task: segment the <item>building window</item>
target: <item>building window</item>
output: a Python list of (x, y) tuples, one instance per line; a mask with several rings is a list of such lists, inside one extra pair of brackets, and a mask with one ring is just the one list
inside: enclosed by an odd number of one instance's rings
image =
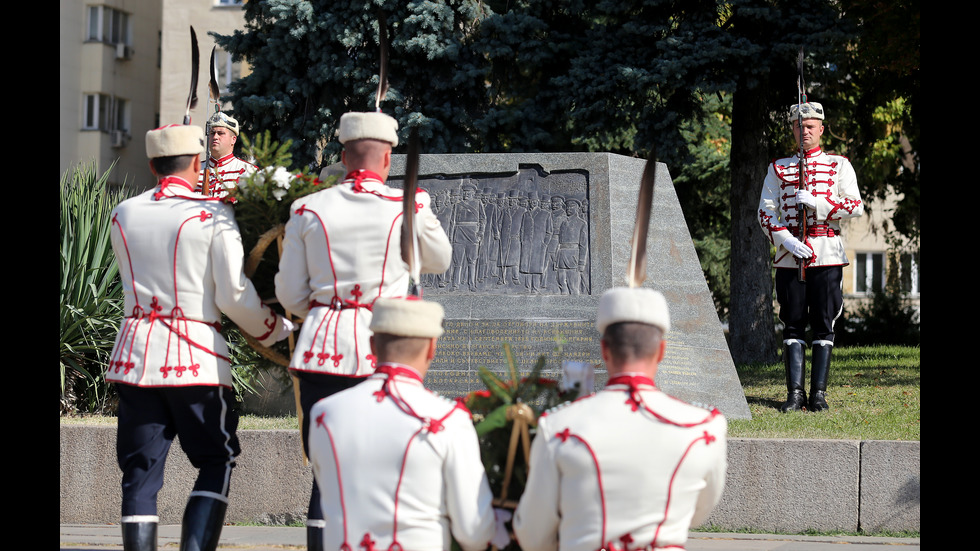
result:
[(884, 289), (885, 277), (885, 273), (884, 262), (885, 256), (883, 252), (865, 252), (856, 254), (854, 274), (855, 274), (854, 291), (861, 294), (878, 293)]
[(215, 5), (220, 6), (239, 6), (243, 4), (243, 0), (215, 0)]
[(231, 82), (238, 79), (241, 75), (241, 63), (232, 61), (232, 54), (218, 48), (215, 53), (215, 75), (220, 93), (225, 96), (229, 91), (229, 86)]
[(901, 293), (911, 296), (919, 296), (919, 252), (912, 253), (902, 253), (899, 257), (899, 282)]
[(88, 6), (88, 20), (86, 40), (100, 42), (113, 45), (118, 44), (132, 45), (130, 14), (107, 6), (97, 5)]
[(129, 101), (105, 94), (85, 94), (83, 100), (83, 113), (82, 130), (96, 130), (107, 132), (118, 130), (129, 132)]

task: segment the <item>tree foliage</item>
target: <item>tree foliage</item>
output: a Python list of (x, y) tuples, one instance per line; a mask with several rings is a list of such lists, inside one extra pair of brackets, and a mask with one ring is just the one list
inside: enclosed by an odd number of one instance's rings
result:
[(483, 60), (470, 45), (473, 26), (482, 18), (480, 4), (472, 0), (404, 2), (397, 0), (270, 0), (245, 3), (245, 29), (228, 36), (215, 35), (218, 43), (238, 60), (246, 60), (254, 71), (231, 84), (233, 111), (252, 136), (269, 129), (277, 142), (292, 141), (295, 162), (320, 167), (339, 160), (340, 147), (334, 138), (343, 112), (374, 110), (380, 64), (380, 29), (382, 25), (390, 39), (388, 92), (382, 110), (400, 120), (399, 136), (406, 139), (412, 127), (417, 127), (422, 145), (427, 151), (466, 152), (474, 148), (472, 121), (480, 104), (477, 98), (483, 96)]
[(458, 0), (446, 2), (381, 0), (270, 0), (245, 3), (246, 30), (218, 39), (219, 44), (253, 66), (254, 72), (233, 85), (235, 112), (252, 132), (270, 129), (278, 141), (294, 140), (295, 158), (319, 167), (336, 160), (340, 147), (333, 138), (341, 113), (350, 110), (373, 110), (379, 63), (379, 19), (391, 35), (390, 90), (381, 109), (399, 119), (401, 137), (418, 126), (424, 152), (604, 151), (639, 157), (655, 155), (670, 168), (720, 313), (727, 314), (732, 325), (735, 361), (771, 361), (776, 343), (766, 336), (773, 320), (770, 248), (757, 224), (757, 204), (767, 162), (795, 150), (784, 113), (797, 99), (797, 52), (804, 48), (808, 99), (823, 102), (829, 114), (826, 149), (851, 157), (867, 198), (898, 192), (903, 197), (894, 218), (895, 234), (918, 236), (918, 128), (915, 110), (918, 94), (918, 4), (916, 0), (690, 0)]

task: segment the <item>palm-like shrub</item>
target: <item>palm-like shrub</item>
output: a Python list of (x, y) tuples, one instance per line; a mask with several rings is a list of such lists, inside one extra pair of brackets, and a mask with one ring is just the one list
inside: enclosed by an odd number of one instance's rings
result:
[(122, 315), (123, 292), (110, 242), (110, 214), (116, 204), (134, 193), (124, 187), (116, 189), (109, 188), (107, 181), (114, 164), (100, 176), (95, 162), (71, 167), (61, 176), (60, 189), (61, 270), (60, 307), (60, 351), (61, 413), (104, 412), (112, 408), (107, 387), (103, 378)]

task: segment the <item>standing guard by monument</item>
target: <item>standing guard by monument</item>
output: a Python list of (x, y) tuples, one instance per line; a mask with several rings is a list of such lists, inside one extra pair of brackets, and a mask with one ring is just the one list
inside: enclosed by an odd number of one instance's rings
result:
[(210, 117), (208, 124), (209, 129), (208, 144), (210, 155), (198, 179), (198, 191), (203, 193), (205, 178), (208, 179), (209, 195), (213, 197), (225, 197), (231, 189), (235, 188), (239, 179), (256, 171), (258, 167), (234, 155), (234, 148), (239, 136), (239, 124), (236, 119), (220, 111)]
[[(863, 215), (863, 205), (854, 170), (846, 157), (825, 153), (820, 146), (824, 116), (823, 106), (815, 101), (791, 106), (788, 117), (801, 152), (794, 156), (775, 160), (770, 165), (764, 182), (759, 205), (760, 224), (767, 237), (776, 248), (774, 260), (776, 296), (779, 304), (779, 318), (783, 323), (783, 355), (788, 396), (779, 411), (786, 412), (806, 408), (812, 411), (828, 410), (825, 394), (835, 333), (834, 324), (842, 309), (842, 269), (848, 262), (841, 237), (840, 220)], [(809, 401), (804, 389), (806, 333), (808, 323), (813, 333)]]

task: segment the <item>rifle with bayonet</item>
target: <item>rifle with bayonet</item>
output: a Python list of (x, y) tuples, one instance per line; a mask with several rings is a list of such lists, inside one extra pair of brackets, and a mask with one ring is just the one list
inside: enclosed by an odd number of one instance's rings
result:
[[(217, 183), (217, 173), (216, 169), (212, 169), (210, 163), (211, 155), (210, 151), (211, 133), (212, 129), (210, 116), (206, 124), (206, 138), (207, 142), (206, 147), (205, 167), (203, 173), (203, 195), (210, 196), (212, 176)], [(216, 46), (211, 49), (210, 64), (209, 100), (215, 104), (215, 115), (221, 111), (220, 96), (215, 71), (215, 59)]]
[[(802, 108), (806, 100), (803, 77), (803, 63), (804, 55), (802, 46), (799, 51), (797, 62), (798, 68), (798, 104), (797, 108), (798, 142), (798, 177), (796, 191), (806, 190), (806, 152), (803, 143), (803, 125)], [(805, 206), (797, 200), (797, 224), (799, 231), (799, 240), (805, 244), (807, 239), (807, 218)], [(803, 283), (806, 279), (806, 266), (809, 259), (797, 257), (798, 271), (798, 281)]]

